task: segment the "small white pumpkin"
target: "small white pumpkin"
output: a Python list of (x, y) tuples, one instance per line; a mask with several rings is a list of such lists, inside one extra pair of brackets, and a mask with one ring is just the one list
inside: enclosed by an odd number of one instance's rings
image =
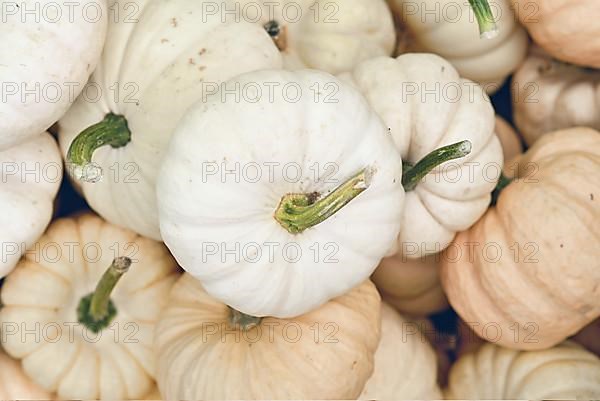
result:
[(57, 193), (62, 179), (63, 167), (58, 146), (50, 134), (44, 133), (0, 152), (0, 220), (0, 241), (2, 248), (0, 264), (0, 277), (6, 276), (15, 266), (23, 253), (33, 245), (43, 233), (51, 219), (54, 199)]
[[(418, 2), (411, 0), (388, 0), (398, 22), (400, 30), (405, 29), (409, 31), (410, 39), (408, 45), (409, 51), (430, 52), (435, 53), (447, 59), (464, 77), (482, 84), (487, 93), (494, 93), (505, 80), (520, 64), (526, 55), (528, 43), (526, 31), (518, 23), (508, 0), (498, 0), (490, 1), (491, 17), (475, 15), (468, 1), (458, 2), (451, 0), (426, 0)], [(497, 36), (480, 39), (478, 18), (483, 18), (483, 24), (497, 25)]]
[(313, 68), (335, 74), (350, 70), (358, 63), (369, 58), (391, 55), (394, 49), (395, 34), (392, 16), (385, 0), (331, 0), (326, 2), (315, 0), (285, 0), (278, 2), (266, 0), (242, 0), (229, 5), (225, 2), (211, 8), (210, 12), (225, 14), (224, 7), (229, 6), (230, 10), (239, 10), (242, 20), (256, 22), (266, 29), (283, 55), (285, 67), (290, 69)]
[[(229, 81), (220, 92), (191, 108), (178, 126), (166, 155), (158, 178), (157, 191), (161, 230), (165, 242), (182, 267), (202, 282), (208, 293), (241, 312), (256, 316), (294, 317), (315, 309), (329, 300), (345, 293), (367, 279), (398, 236), (404, 195), (401, 180), (401, 161), (381, 121), (358, 91), (329, 74), (312, 70), (295, 71), (267, 70), (241, 75)], [(243, 87), (250, 88), (245, 96), (236, 97), (225, 94)], [(286, 96), (285, 87), (296, 87), (295, 91)], [(270, 93), (266, 91), (267, 84), (276, 88)]]
[(592, 399), (600, 397), (600, 359), (591, 353), (573, 343), (566, 342), (552, 348), (536, 351), (521, 351), (505, 348), (489, 343), (484, 344), (474, 352), (463, 355), (453, 366), (450, 372), (448, 389), (445, 391), (446, 399), (457, 399), (461, 400), (474, 399), (527, 399), (531, 400), (554, 399)]
[(52, 396), (41, 388), (25, 375), (19, 362), (11, 358), (2, 350), (0, 350), (0, 399), (5, 400), (15, 399), (22, 400), (47, 400), (52, 399)]
[[(206, 13), (206, 6), (215, 3), (208, 1), (164, 0), (140, 0), (135, 3), (139, 9), (134, 16), (136, 23), (125, 17), (111, 20), (102, 60), (89, 83), (102, 95), (95, 102), (81, 96), (59, 123), (59, 143), (72, 172), (82, 187), (83, 194), (91, 208), (111, 223), (127, 228), (152, 239), (160, 240), (155, 194), (155, 181), (160, 161), (177, 122), (191, 104), (203, 100), (206, 94), (216, 90), (221, 82), (241, 73), (258, 69), (281, 67), (281, 56), (262, 27), (243, 21), (222, 21), (221, 16)], [(120, 7), (116, 0), (111, 0), (111, 9)]]
[(470, 153), (464, 157), (435, 167), (419, 181), (415, 180), (412, 186), (404, 186), (407, 193), (397, 250), (404, 253), (409, 248), (417, 248), (410, 256), (414, 258), (441, 251), (451, 242), (457, 232), (466, 229), (476, 222), (487, 209), (503, 163), (501, 144), (494, 132), (494, 111), (489, 99), (480, 86), (460, 77), (449, 62), (434, 54), (405, 54), (396, 59), (383, 57), (366, 61), (358, 65), (352, 73), (341, 75), (359, 88), (385, 123), (406, 167), (414, 166), (428, 154), (443, 146), (466, 140), (470, 142)]
[(45, 131), (64, 114), (82, 90), (99, 59), (105, 38), (108, 16), (106, 0), (84, 0), (76, 2), (65, 0), (0, 0), (2, 20), (0, 25), (0, 77), (2, 84), (2, 100), (0, 104), (0, 150), (6, 149)]
[(600, 130), (600, 69), (585, 68), (559, 61), (552, 58), (539, 48), (534, 47), (526, 60), (516, 72), (511, 88), (512, 92), (515, 124), (523, 135), (526, 142), (531, 145), (542, 135), (556, 130), (580, 126), (586, 126)]
[[(3, 328), (2, 344), (8, 354), (21, 360), (25, 373), (40, 386), (63, 399), (134, 399), (142, 397), (152, 388), (155, 371), (155, 357), (152, 345), (155, 323), (178, 274), (176, 264), (162, 244), (138, 236), (134, 233), (108, 224), (98, 217), (86, 214), (80, 217), (56, 220), (36, 245), (19, 263), (16, 269), (6, 278), (1, 291), (2, 308), (0, 312), (0, 322)], [(111, 290), (132, 259), (133, 263), (111, 294)], [(96, 315), (87, 307), (91, 304), (96, 306)]]
[(417, 323), (407, 321), (401, 316), (389, 305), (382, 303), (381, 318), (381, 338), (375, 356), (375, 366), (374, 371), (365, 386), (361, 394), (360, 399), (398, 400), (441, 399), (441, 393), (436, 381), (436, 355), (424, 336), (419, 330)]
[(157, 380), (161, 393), (169, 400), (284, 399), (356, 399), (373, 370), (373, 359), (379, 339), (380, 313), (380, 298), (373, 284), (367, 281), (340, 297), (333, 299), (316, 310), (292, 319), (263, 318), (255, 319), (240, 314), (207, 294), (198, 280), (185, 273), (173, 287), (168, 304), (161, 315), (156, 331), (156, 347), (158, 358)]

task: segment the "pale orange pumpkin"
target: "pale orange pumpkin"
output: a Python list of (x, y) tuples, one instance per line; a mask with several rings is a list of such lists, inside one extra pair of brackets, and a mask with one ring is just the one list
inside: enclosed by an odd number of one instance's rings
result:
[(518, 18), (527, 29), (535, 42), (556, 58), (579, 65), (600, 68), (600, 25), (598, 21), (600, 17), (600, 2), (596, 0), (516, 0), (512, 2)]
[(600, 315), (600, 280), (599, 257), (600, 228), (597, 223), (600, 219), (600, 175), (600, 132), (587, 128), (573, 128), (544, 135), (528, 152), (518, 159), (514, 173), (516, 179), (501, 192), (496, 205), (488, 210), (481, 220), (468, 230), (459, 234), (442, 259), (441, 279), (450, 303), (478, 335), (507, 347), (522, 349), (542, 349), (555, 345), (576, 332)]

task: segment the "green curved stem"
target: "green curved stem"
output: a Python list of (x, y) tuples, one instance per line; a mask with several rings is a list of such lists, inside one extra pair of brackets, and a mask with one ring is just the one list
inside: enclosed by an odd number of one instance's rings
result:
[(481, 38), (488, 39), (493, 38), (498, 35), (498, 29), (493, 15), (491, 9), (487, 0), (469, 0), (470, 5), (473, 10), (479, 26), (480, 34)]
[(229, 307), (230, 314), (229, 317), (229, 323), (230, 327), (235, 328), (239, 327), (241, 330), (246, 331), (251, 329), (259, 325), (263, 318), (249, 315), (243, 313), (233, 308)]
[(114, 148), (118, 148), (126, 145), (131, 139), (131, 133), (127, 125), (127, 121), (124, 117), (109, 113), (105, 117), (101, 122), (92, 125), (81, 132), (72, 142), (67, 153), (67, 163), (76, 168), (73, 171), (77, 179), (89, 181), (84, 169), (91, 163), (94, 151), (103, 146), (109, 145)]
[(492, 198), (491, 205), (496, 205), (501, 192), (505, 188), (515, 179), (508, 178), (503, 174), (502, 173), (497, 184), (493, 192), (492, 193)]
[(283, 196), (279, 205), (274, 214), (275, 219), (289, 232), (293, 234), (299, 233), (324, 221), (336, 213), (361, 193), (369, 187), (372, 174), (371, 168), (365, 168), (345, 182), (339, 186), (326, 196), (318, 200), (319, 193), (301, 194), (294, 193)]
[(78, 317), (79, 322), (83, 324), (89, 329), (96, 333), (109, 325), (117, 312), (116, 308), (110, 299), (112, 291), (121, 277), (127, 272), (132, 262), (130, 258), (126, 257), (119, 257), (114, 259), (111, 265), (105, 272), (98, 283), (94, 292), (86, 296), (81, 299), (77, 309)]
[(404, 169), (402, 180), (402, 184), (406, 192), (414, 190), (420, 181), (435, 168), (445, 162), (455, 159), (461, 158), (470, 154), (472, 146), (470, 141), (466, 140), (437, 149), (427, 155), (412, 167), (409, 164), (403, 163)]

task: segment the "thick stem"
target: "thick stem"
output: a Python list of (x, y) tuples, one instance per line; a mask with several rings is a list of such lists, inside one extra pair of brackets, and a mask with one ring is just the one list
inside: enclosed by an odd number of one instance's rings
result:
[(258, 326), (262, 320), (262, 318), (248, 315), (229, 307), (230, 314), (228, 324), (233, 328), (239, 328), (244, 331), (250, 330), (254, 327)]
[[(86, 172), (87, 167), (91, 164), (92, 158), (94, 151), (103, 146), (109, 145), (114, 148), (118, 148), (126, 145), (131, 139), (131, 132), (129, 131), (125, 117), (109, 113), (105, 117), (101, 122), (92, 125), (84, 130), (74, 139), (69, 148), (67, 155), (67, 163), (74, 168), (72, 170), (77, 179), (87, 181), (93, 181)], [(101, 176), (101, 172), (94, 174), (94, 177)], [(96, 166), (96, 169), (100, 168)]]
[(493, 192), (492, 193), (492, 198), (491, 205), (496, 205), (497, 202), (501, 192), (506, 187), (514, 180), (510, 178), (508, 178), (503, 174), (502, 173), (497, 184)]
[(116, 309), (110, 298), (112, 291), (121, 277), (127, 272), (132, 262), (130, 258), (126, 257), (118, 257), (113, 260), (111, 265), (105, 272), (98, 283), (94, 292), (82, 298), (78, 306), (78, 321), (96, 333), (107, 326), (117, 313)]
[(299, 233), (324, 221), (336, 213), (361, 193), (369, 187), (373, 171), (369, 168), (365, 168), (345, 182), (339, 186), (326, 196), (318, 200), (319, 193), (301, 194), (288, 194), (282, 197), (281, 201), (274, 215), (275, 219), (289, 232), (293, 234)]
[(405, 169), (402, 178), (402, 184), (406, 192), (414, 190), (420, 181), (435, 168), (445, 162), (467, 156), (471, 151), (472, 146), (470, 141), (466, 140), (437, 149), (428, 154), (412, 167), (407, 164), (403, 164)]
[(473, 10), (479, 26), (480, 34), (481, 38), (488, 39), (495, 38), (498, 34), (498, 29), (491, 9), (487, 0), (468, 0)]

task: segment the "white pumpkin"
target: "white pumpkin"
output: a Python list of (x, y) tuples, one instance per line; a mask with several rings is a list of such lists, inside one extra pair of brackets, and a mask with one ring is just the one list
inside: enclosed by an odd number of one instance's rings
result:
[(375, 366), (374, 371), (365, 386), (361, 394), (360, 399), (398, 400), (441, 399), (441, 393), (436, 381), (437, 368), (436, 363), (436, 355), (424, 336), (419, 330), (417, 323), (407, 321), (401, 316), (389, 305), (382, 303), (381, 320), (381, 338), (375, 356)]
[(521, 351), (505, 348), (489, 343), (484, 344), (474, 352), (463, 355), (453, 366), (450, 372), (448, 388), (445, 393), (447, 399), (457, 399), (461, 400), (472, 399), (531, 399), (593, 399), (600, 396), (600, 359), (591, 353), (572, 343), (566, 342), (552, 348), (536, 351)]
[(600, 69), (584, 68), (553, 59), (539, 48), (535, 47), (531, 51), (528, 57), (515, 74), (511, 88), (512, 92), (515, 124), (523, 135), (526, 142), (531, 145), (542, 135), (556, 130), (580, 126), (586, 126), (600, 130)]
[(0, 349), (0, 399), (5, 400), (13, 399), (26, 400), (47, 400), (52, 399), (52, 396), (37, 385), (28, 377), (24, 373), (19, 362), (11, 358)]
[(99, 59), (105, 38), (108, 15), (106, 0), (84, 0), (76, 2), (65, 0), (0, 0), (2, 20), (0, 25), (0, 77), (2, 84), (2, 99), (0, 103), (0, 150), (6, 149), (45, 131), (64, 114), (82, 90)]
[(418, 2), (411, 0), (387, 0), (399, 24), (399, 29), (409, 30), (410, 40), (407, 47), (411, 51), (436, 53), (448, 60), (464, 77), (482, 84), (487, 93), (494, 93), (519, 65), (526, 56), (528, 41), (526, 32), (517, 21), (510, 5), (510, 0), (494, 0), (489, 2), (498, 34), (494, 37), (480, 38), (477, 18), (467, 1), (459, 2), (452, 0), (426, 0)]
[[(381, 292), (383, 299), (400, 311), (413, 316), (423, 316), (442, 311), (448, 308), (448, 302), (442, 287), (439, 275), (439, 267), (443, 254), (429, 254), (422, 257), (414, 258), (415, 247), (407, 247), (406, 254), (398, 253), (383, 259), (373, 274), (371, 278)], [(502, 117), (496, 116), (495, 129), (502, 146), (504, 159), (507, 163), (521, 153), (522, 149), (519, 137), (509, 124)]]
[(305, 399), (356, 399), (373, 371), (373, 361), (380, 334), (380, 298), (374, 286), (368, 280), (345, 294), (304, 315), (291, 319), (279, 319), (273, 318), (237, 320), (240, 315), (206, 293), (199, 281), (185, 273), (174, 286), (156, 329), (157, 381), (161, 392), (167, 400), (216, 400), (261, 399), (282, 400)]
[(63, 168), (62, 162), (57, 144), (50, 134), (44, 133), (5, 150), (0, 151), (0, 211), (0, 242), (2, 247), (0, 265), (0, 277), (6, 276), (15, 266), (23, 253), (33, 245), (43, 233), (51, 219), (53, 208), (53, 202), (61, 183)]
[(241, 0), (234, 5), (224, 2), (216, 3), (209, 9), (211, 13), (225, 14), (227, 5), (231, 11), (238, 10), (242, 20), (258, 23), (267, 30), (284, 57), (284, 64), (288, 69), (313, 68), (335, 74), (350, 70), (359, 62), (374, 57), (391, 55), (394, 49), (395, 34), (392, 16), (385, 0), (334, 0), (325, 2), (316, 0), (285, 0), (278, 2), (266, 0)]
[[(401, 182), (401, 161), (381, 121), (355, 89), (326, 73), (310, 70), (294, 72), (271, 70), (245, 74), (230, 80), (220, 92), (190, 109), (177, 128), (159, 174), (157, 189), (161, 230), (165, 242), (182, 267), (200, 280), (208, 293), (243, 313), (255, 316), (293, 317), (312, 310), (355, 287), (369, 277), (398, 234), (404, 194)], [(236, 88), (249, 88), (247, 93), (237, 99), (224, 94)], [(287, 96), (284, 87), (296, 88)], [(270, 94), (266, 89), (268, 84), (275, 88)]]
[[(189, 106), (217, 89), (221, 82), (242, 72), (281, 66), (281, 57), (264, 29), (248, 22), (222, 21), (221, 15), (209, 15), (205, 12), (208, 1), (163, 0), (142, 0), (135, 3), (140, 9), (135, 16), (137, 22), (133, 23), (126, 18), (111, 20), (106, 44), (102, 60), (91, 78), (91, 85), (103, 95), (95, 102), (81, 96), (59, 123), (59, 142), (67, 161), (74, 164), (70, 169), (79, 180), (84, 196), (92, 208), (108, 221), (154, 239), (160, 240), (155, 195), (155, 181), (159, 163), (178, 120)], [(110, 7), (118, 7), (119, 3), (113, 0)], [(100, 168), (104, 176), (99, 176)]]
[[(20, 262), (16, 269), (7, 277), (1, 290), (2, 308), (0, 312), (0, 322), (3, 328), (2, 344), (8, 354), (21, 360), (24, 371), (32, 380), (48, 391), (55, 392), (61, 399), (134, 399), (142, 397), (152, 388), (155, 371), (155, 357), (152, 345), (155, 323), (177, 276), (176, 264), (163, 245), (152, 240), (140, 237), (134, 233), (108, 224), (98, 217), (89, 214), (80, 217), (56, 220), (36, 245)], [(104, 276), (123, 272), (112, 259), (129, 255), (133, 263), (111, 294), (106, 294), (108, 314), (100, 323), (90, 320), (86, 301), (99, 283), (105, 283)]]
[(406, 187), (407, 193), (400, 235), (396, 249), (413, 258), (438, 252), (446, 248), (457, 232), (466, 229), (476, 222), (487, 209), (503, 163), (502, 147), (494, 131), (494, 111), (489, 99), (480, 86), (460, 77), (450, 63), (438, 56), (430, 54), (405, 54), (396, 59), (382, 57), (363, 62), (350, 74), (344, 74), (343, 78), (348, 80), (360, 89), (383, 120), (405, 165), (413, 166), (426, 155), (443, 146), (466, 140), (470, 142), (470, 153), (466, 156), (433, 168), (412, 190)]

